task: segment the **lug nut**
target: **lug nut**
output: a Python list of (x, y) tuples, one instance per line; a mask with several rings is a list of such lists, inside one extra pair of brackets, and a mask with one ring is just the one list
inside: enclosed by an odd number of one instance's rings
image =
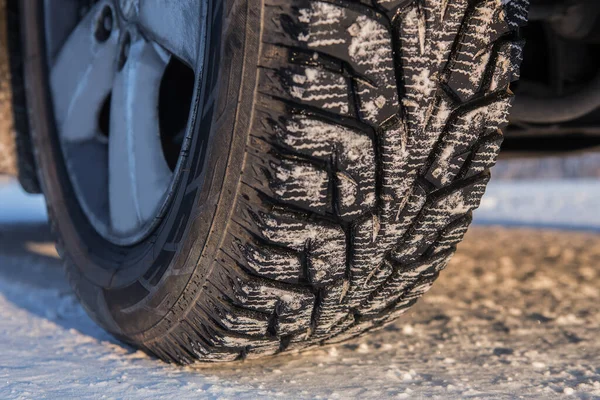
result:
[(104, 42), (110, 37), (113, 26), (113, 16), (111, 8), (109, 6), (105, 6), (101, 11), (96, 22), (95, 37), (98, 42)]

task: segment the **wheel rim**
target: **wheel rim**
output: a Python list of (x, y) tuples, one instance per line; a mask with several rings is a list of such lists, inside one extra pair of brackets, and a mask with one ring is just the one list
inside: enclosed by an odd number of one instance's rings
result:
[(45, 18), (51, 92), (58, 135), (69, 177), (81, 207), (93, 226), (102, 237), (118, 245), (132, 245), (146, 238), (155, 228), (166, 211), (190, 140), (189, 120), (193, 118), (194, 96), (203, 64), (205, 2), (195, 0), (172, 1), (105, 0), (82, 6), (83, 2), (70, 0), (45, 0)]

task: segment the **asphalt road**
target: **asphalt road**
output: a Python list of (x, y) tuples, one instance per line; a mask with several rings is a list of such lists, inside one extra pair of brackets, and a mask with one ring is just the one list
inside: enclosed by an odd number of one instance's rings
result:
[(47, 225), (30, 210), (23, 214), (35, 217), (21, 221), (8, 218), (6, 212), (0, 223), (0, 398), (179, 398), (397, 398), (412, 397), (466, 398), (565, 397), (600, 398), (600, 268), (600, 235), (596, 233), (487, 227), (474, 227), (449, 266), (432, 290), (403, 319), (380, 331), (346, 344), (295, 355), (250, 362), (182, 369), (164, 364), (117, 342), (92, 323), (78, 304), (63, 276)]

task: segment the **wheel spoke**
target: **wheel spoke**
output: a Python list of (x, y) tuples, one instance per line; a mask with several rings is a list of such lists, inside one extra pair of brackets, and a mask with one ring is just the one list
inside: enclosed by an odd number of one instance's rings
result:
[(165, 160), (162, 150), (158, 118), (158, 104), (161, 79), (168, 62), (168, 55), (142, 39), (138, 39), (131, 44), (128, 56), (122, 69), (116, 76), (112, 94), (109, 145), (109, 189), (110, 213), (112, 228), (117, 234), (127, 234), (133, 232), (156, 213), (170, 182), (172, 174)]
[(50, 73), (50, 85), (53, 96), (55, 112), (57, 123), (62, 139), (69, 142), (83, 141), (94, 137), (98, 131), (98, 116), (103, 103), (110, 92), (115, 74), (115, 62), (117, 51), (119, 33), (116, 29), (116, 23), (112, 24), (115, 28), (99, 41), (94, 33), (103, 12), (110, 9), (98, 4), (84, 18), (70, 35), (58, 55)]
[(164, 47), (170, 52), (192, 67), (196, 65), (202, 25), (203, 0), (148, 0), (138, 2), (138, 23), (142, 31), (149, 37)]

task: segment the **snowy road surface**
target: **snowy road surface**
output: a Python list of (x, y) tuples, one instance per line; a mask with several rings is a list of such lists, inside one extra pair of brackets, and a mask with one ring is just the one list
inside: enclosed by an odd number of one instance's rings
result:
[[(578, 182), (578, 189), (561, 182), (525, 185), (504, 183), (490, 186), (477, 221), (586, 229), (587, 233), (480, 227), (475, 227), (431, 292), (404, 318), (384, 330), (340, 346), (261, 361), (183, 369), (167, 365), (117, 342), (93, 324), (77, 303), (61, 272), (39, 198), (24, 198), (11, 184), (0, 183), (0, 399), (81, 398), (195, 398), (400, 398), (434, 396), (442, 398), (511, 398), (518, 397), (559, 398), (568, 396), (584, 398), (600, 398), (600, 292), (600, 214), (596, 211), (600, 201), (600, 186), (594, 182)], [(519, 210), (515, 215), (508, 215), (509, 207)]]

